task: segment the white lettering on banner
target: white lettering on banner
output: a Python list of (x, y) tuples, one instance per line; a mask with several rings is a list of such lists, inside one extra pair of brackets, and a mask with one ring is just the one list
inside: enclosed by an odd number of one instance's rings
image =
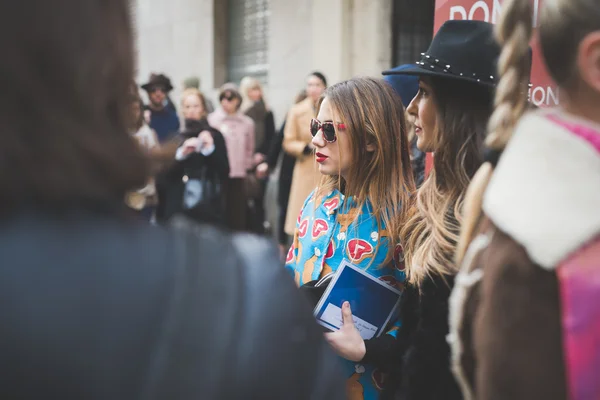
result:
[(501, 11), (501, 7), (500, 0), (494, 0), (493, 5), (492, 19), (492, 23), (496, 24), (499, 20)]
[(540, 86), (534, 88), (529, 90), (529, 95), (531, 100), (533, 104), (539, 107), (542, 106), (558, 106), (560, 103), (559, 89), (549, 86), (545, 88)]
[(486, 2), (482, 0), (480, 0), (475, 3), (472, 7), (469, 13), (469, 20), (473, 20), (475, 15), (475, 12), (479, 9), (483, 10), (484, 16), (483, 21), (490, 22), (490, 11), (488, 6)]
[[(477, 0), (468, 11), (465, 7), (459, 5), (450, 7), (449, 20), (461, 19), (476, 20), (482, 20), (486, 22), (497, 23), (499, 19), (501, 11), (502, 11), (501, 0), (492, 0), (492, 7), (491, 11), (487, 1), (483, 0)], [(537, 27), (538, 23), (539, 7), (540, 0), (533, 0), (534, 6), (533, 27)], [(480, 17), (483, 12), (483, 18)]]
[(454, 20), (458, 18), (454, 18), (456, 13), (460, 13), (462, 17), (463, 18), (459, 18), (463, 20), (467, 19), (467, 14), (465, 8), (461, 6), (452, 6), (450, 9), (450, 20)]
[[(559, 106), (560, 102), (560, 98), (559, 87), (554, 88), (549, 86), (547, 89), (547, 105)], [(550, 104), (550, 98), (552, 98), (554, 103), (555, 104)], [(556, 90), (556, 93), (554, 93), (554, 90)]]

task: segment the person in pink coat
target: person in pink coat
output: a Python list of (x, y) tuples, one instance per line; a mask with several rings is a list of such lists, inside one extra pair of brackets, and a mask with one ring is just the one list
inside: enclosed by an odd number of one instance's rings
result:
[(227, 224), (230, 229), (237, 231), (246, 230), (246, 212), (248, 193), (248, 172), (254, 165), (255, 128), (252, 119), (243, 114), (240, 110), (242, 98), (235, 85), (227, 84), (222, 87), (219, 97), (220, 107), (208, 116), (208, 121), (211, 126), (221, 132), (225, 138), (230, 168), (230, 172), (226, 187), (226, 206)]

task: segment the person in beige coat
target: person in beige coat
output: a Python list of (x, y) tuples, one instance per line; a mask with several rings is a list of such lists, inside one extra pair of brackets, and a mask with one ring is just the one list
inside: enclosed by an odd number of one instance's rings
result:
[(285, 224), (285, 232), (289, 235), (293, 235), (296, 225), (296, 220), (306, 199), (315, 188), (320, 177), (313, 155), (312, 137), (309, 130), (310, 120), (315, 117), (316, 103), (326, 88), (327, 82), (323, 74), (314, 71), (307, 79), (306, 88), (308, 98), (293, 107), (289, 112), (284, 133), (283, 148), (287, 153), (296, 158)]

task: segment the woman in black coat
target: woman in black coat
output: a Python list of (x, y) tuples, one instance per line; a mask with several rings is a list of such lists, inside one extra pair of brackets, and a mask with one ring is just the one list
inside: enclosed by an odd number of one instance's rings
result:
[(224, 224), (225, 218), (224, 203), (225, 199), (224, 184), (229, 174), (229, 164), (224, 137), (220, 132), (209, 125), (205, 117), (204, 97), (198, 90), (188, 89), (183, 93), (182, 109), (185, 120), (184, 130), (179, 134), (173, 147), (178, 146), (174, 156), (175, 161), (162, 175), (161, 183), (164, 187), (163, 196), (159, 201), (163, 203), (161, 219), (165, 221), (177, 214), (183, 214), (197, 221), (220, 225)]
[[(245, 115), (249, 117), (253, 120), (255, 128), (255, 145), (253, 163), (252, 167), (255, 168), (266, 160), (276, 134), (275, 122), (273, 113), (266, 103), (263, 94), (262, 84), (256, 78), (250, 77), (244, 77), (240, 84), (240, 93), (242, 97), (242, 102), (241, 109)], [(255, 183), (256, 189), (248, 204), (247, 223), (250, 231), (257, 233), (265, 233), (265, 227), (266, 216), (265, 207), (265, 197), (267, 186), (267, 181), (266, 176), (257, 173), (248, 179), (259, 178)]]

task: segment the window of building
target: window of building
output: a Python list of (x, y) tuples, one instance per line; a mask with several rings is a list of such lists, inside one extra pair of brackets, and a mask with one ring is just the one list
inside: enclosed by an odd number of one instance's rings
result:
[(425, 52), (429, 46), (433, 36), (435, 5), (435, 0), (394, 0), (393, 7), (393, 17), (392, 21), (393, 43), (392, 56), (393, 66), (416, 62), (421, 58), (420, 53)]
[(238, 83), (243, 77), (248, 76), (255, 77), (267, 84), (269, 71), (268, 52), (269, 19), (270, 15), (269, 0), (227, 0), (228, 27), (227, 66), (227, 81)]

